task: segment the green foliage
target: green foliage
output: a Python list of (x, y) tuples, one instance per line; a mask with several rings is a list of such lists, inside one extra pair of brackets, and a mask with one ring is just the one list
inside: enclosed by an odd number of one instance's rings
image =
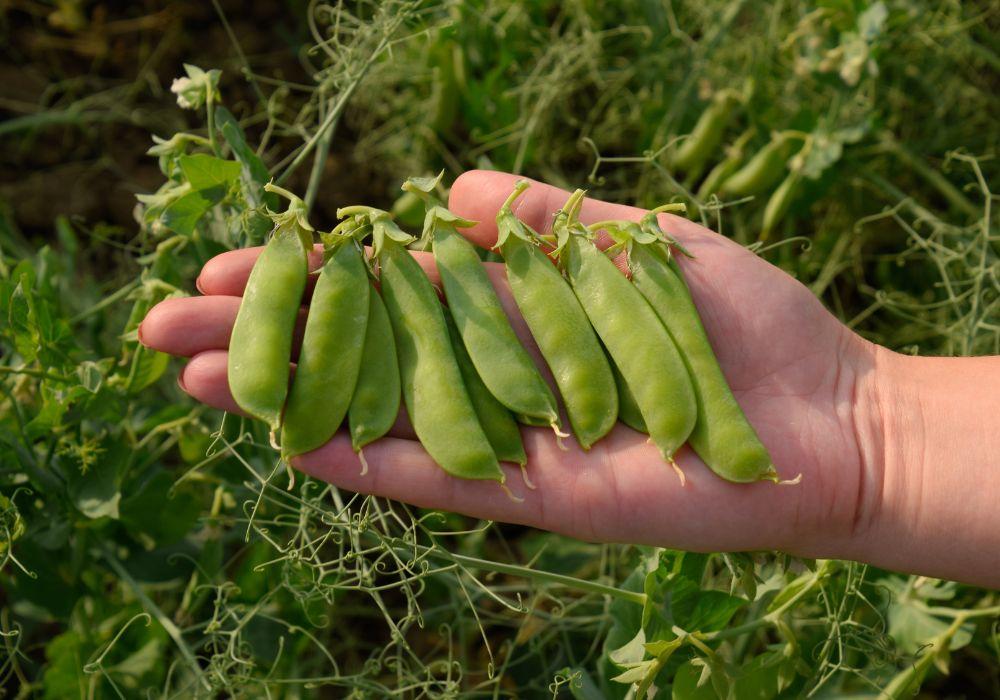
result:
[[(140, 198), (136, 230), (60, 218), (52, 231), (30, 239), (16, 224), (16, 201), (0, 208), (0, 394), (0, 683), (43, 697), (273, 697), (332, 696), (625, 698), (653, 690), (676, 698), (912, 695), (922, 682), (945, 683), (950, 661), (980, 696), (996, 691), (997, 674), (972, 677), (967, 668), (1000, 665), (997, 594), (838, 562), (793, 562), (778, 554), (697, 554), (585, 543), (353, 495), (307, 478), (288, 490), (261, 428), (194, 404), (171, 381), (179, 364), (138, 344), (138, 324), (155, 303), (188, 293), (201, 265), (216, 253), (265, 241), (277, 200), (262, 188), (269, 181), (298, 181), (317, 211), (331, 179), (356, 181), (388, 209), (404, 175), (481, 167), (511, 170), (567, 186), (590, 181), (596, 196), (641, 204), (694, 201), (702, 219), (794, 274), (856, 331), (898, 350), (956, 355), (1000, 352), (998, 261), (995, 200), (998, 95), (988, 77), (998, 66), (985, 19), (955, 2), (930, 10), (904, 1), (785, 3), (765, 7), (736, 2), (393, 2), (309, 5), (309, 71), (297, 82), (245, 65), (257, 103), (221, 105), (242, 78), (189, 66), (173, 92), (205, 128), (153, 140), (163, 185)], [(737, 202), (697, 196), (698, 181), (670, 168), (673, 145), (692, 128), (713, 93), (728, 86), (745, 96), (723, 141), (749, 133), (745, 158), (779, 133), (795, 133), (804, 144), (785, 166), (802, 179), (767, 248), (756, 241), (767, 196)], [(45, 112), (4, 123), (0, 138), (66, 120)], [(343, 165), (332, 179), (323, 173), (328, 158)], [(419, 210), (402, 196), (393, 211)]]

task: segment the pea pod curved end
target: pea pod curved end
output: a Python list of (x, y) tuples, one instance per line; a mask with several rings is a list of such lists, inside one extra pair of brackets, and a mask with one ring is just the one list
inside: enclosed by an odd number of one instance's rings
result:
[(515, 495), (505, 483), (505, 477), (498, 482), (498, 486), (511, 501), (518, 504), (524, 503), (525, 501), (524, 497), (519, 496)]
[(531, 490), (536, 490), (537, 486), (530, 480), (527, 469), (527, 463), (519, 464), (523, 482), (526, 487)]
[(774, 481), (779, 486), (794, 486), (798, 485), (802, 482), (803, 476), (801, 472), (793, 478), (783, 480), (779, 478), (775, 471), (772, 479), (771, 472), (765, 477)]
[(665, 457), (678, 477), (680, 484), (682, 488), (686, 486), (686, 476), (684, 472), (676, 461), (673, 456)]

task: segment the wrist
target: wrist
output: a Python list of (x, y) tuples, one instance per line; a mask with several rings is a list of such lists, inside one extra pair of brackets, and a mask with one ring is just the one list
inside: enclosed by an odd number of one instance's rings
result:
[(905, 356), (871, 344), (871, 370), (858, 375), (854, 409), (860, 468), (854, 515), (846, 532), (842, 556), (891, 569), (1000, 587), (1000, 509), (996, 505), (1000, 487), (1000, 473), (997, 468), (1000, 379), (1000, 358), (930, 358)]

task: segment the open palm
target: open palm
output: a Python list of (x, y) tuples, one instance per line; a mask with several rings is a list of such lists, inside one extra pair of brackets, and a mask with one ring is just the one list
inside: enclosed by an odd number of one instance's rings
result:
[[(344, 488), (489, 519), (527, 524), (589, 540), (644, 543), (694, 550), (780, 549), (800, 554), (812, 553), (851, 533), (866, 496), (865, 459), (855, 413), (876, 358), (873, 347), (846, 329), (797, 281), (733, 242), (687, 220), (664, 214), (660, 224), (696, 256), (680, 262), (716, 354), (736, 397), (771, 454), (782, 479), (803, 475), (799, 486), (729, 484), (712, 474), (692, 451), (684, 447), (676, 457), (688, 480), (684, 487), (645, 436), (619, 425), (587, 453), (568, 440), (568, 450), (560, 449), (548, 428), (522, 429), (534, 490), (520, 489), (524, 502), (511, 501), (493, 482), (468, 482), (448, 476), (426, 455), (403, 416), (388, 436), (365, 449), (369, 470), (364, 475), (347, 435), (341, 432), (322, 448), (292, 460), (295, 467)], [(204, 268), (197, 284), (205, 296), (168, 300), (152, 309), (139, 330), (142, 341), (155, 349), (192, 358), (180, 376), (183, 390), (212, 406), (238, 413), (226, 383), (226, 350), (243, 288), (260, 249), (244, 249), (216, 256)], [(496, 240), (495, 215), (517, 178), (501, 173), (475, 171), (464, 174), (453, 185), (448, 206), (458, 215), (482, 222), (465, 233), (475, 242), (488, 248)], [(569, 193), (543, 184), (534, 184), (517, 203), (516, 215), (536, 229), (545, 230)], [(488, 264), (490, 276), (521, 340), (542, 362), (506, 285), (502, 264)], [(579, 216), (584, 223), (613, 218), (639, 220), (643, 210), (588, 199)], [(432, 280), (438, 282), (433, 260), (428, 254), (414, 253)], [(517, 469), (504, 465), (516, 491)], [(310, 265), (319, 266), (318, 250)]]

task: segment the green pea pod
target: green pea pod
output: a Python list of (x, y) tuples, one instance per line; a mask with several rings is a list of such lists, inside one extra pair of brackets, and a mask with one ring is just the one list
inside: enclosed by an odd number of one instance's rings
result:
[(556, 399), (513, 330), (473, 244), (447, 221), (438, 219), (433, 226), (433, 251), (450, 310), (465, 347), (481, 379), (500, 403), (517, 414), (537, 419), (545, 425), (557, 425), (558, 411)]
[(723, 181), (719, 188), (721, 192), (729, 196), (742, 197), (760, 194), (769, 190), (779, 182), (786, 170), (788, 161), (791, 156), (796, 138), (786, 134), (778, 134), (762, 148), (743, 166)]
[(529, 185), (521, 180), (498, 214), (498, 244), (504, 257), (508, 280), (515, 300), (552, 372), (563, 399), (572, 429), (582, 447), (587, 450), (613, 428), (618, 412), (618, 397), (613, 375), (603, 350), (576, 296), (550, 259), (536, 246), (537, 235), (513, 215), (511, 204)]
[(399, 413), (401, 391), (396, 346), (389, 318), (381, 297), (375, 288), (369, 284), (369, 311), (362, 355), (362, 361), (357, 382), (348, 412), (348, 419), (353, 449), (360, 454), (364, 447), (385, 435), (393, 425)]
[(737, 402), (717, 361), (683, 277), (675, 261), (668, 261), (669, 253), (662, 244), (632, 246), (630, 257), (633, 282), (659, 316), (680, 348), (692, 379), (697, 400), (697, 419), (689, 440), (692, 447), (713, 472), (730, 481), (749, 482), (765, 479), (777, 481), (777, 475), (768, 453)]
[[(632, 393), (651, 438), (666, 459), (670, 460), (687, 439), (694, 427), (697, 411), (695, 395), (684, 361), (665, 327), (649, 304), (607, 256), (585, 235), (574, 231), (569, 238), (561, 258), (574, 291), (586, 313)], [(574, 202), (572, 197), (566, 208), (572, 213)], [(572, 196), (582, 198), (582, 190)]]
[(346, 414), (354, 394), (360, 367), (369, 311), (369, 283), (366, 265), (359, 247), (350, 240), (336, 242), (319, 273), (309, 308), (305, 330), (296, 371), (285, 409), (281, 442), (282, 456), (287, 458), (313, 450), (323, 445), (336, 433)]
[(739, 93), (734, 90), (726, 89), (715, 94), (711, 102), (701, 114), (689, 136), (680, 143), (672, 159), (672, 163), (675, 168), (690, 173), (700, 172), (706, 162), (717, 150), (722, 140), (726, 128), (734, 115), (735, 108), (740, 102)]
[(235, 402), (246, 413), (267, 423), (274, 432), (280, 428), (283, 408), (288, 391), (292, 338), (308, 274), (307, 256), (312, 244), (312, 236), (296, 212), (297, 205), (294, 199), (286, 215), (280, 215), (272, 236), (254, 265), (244, 292), (231, 337), (228, 358), (228, 382)]
[(612, 362), (611, 364), (617, 386), (619, 399), (619, 420), (627, 426), (641, 433), (648, 434), (644, 419), (632, 393), (616, 364)]
[(523, 467), (527, 461), (519, 428), (510, 411), (494, 397), (478, 373), (463, 343), (456, 324), (447, 308), (444, 313), (449, 329), (453, 350), (467, 390), (478, 418), (498, 460), (515, 463)]
[(375, 225), (383, 295), (397, 345), (403, 395), (411, 421), (418, 438), (434, 461), (450, 474), (467, 479), (491, 479), (503, 483), (505, 477), (472, 405), (453, 352), (441, 305), (432, 285), (420, 266), (402, 244), (378, 231), (391, 223), (380, 218)]
[(767, 240), (777, 224), (784, 218), (798, 194), (801, 177), (800, 172), (792, 171), (783, 181), (769, 198), (764, 210), (760, 240)]
[(711, 170), (699, 186), (696, 195), (697, 202), (705, 202), (714, 194), (718, 194), (721, 186), (724, 181), (737, 171), (743, 162), (746, 144), (755, 132), (752, 128), (746, 131), (732, 144), (727, 148), (726, 157)]

